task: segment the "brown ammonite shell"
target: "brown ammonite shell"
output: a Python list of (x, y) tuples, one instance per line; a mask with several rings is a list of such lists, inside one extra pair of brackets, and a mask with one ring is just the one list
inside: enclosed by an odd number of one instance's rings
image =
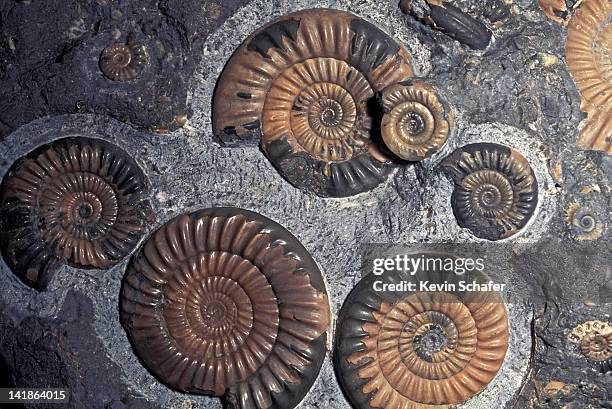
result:
[(587, 149), (600, 150), (612, 154), (612, 3), (607, 0), (584, 0), (569, 23), (566, 49), (568, 66), (582, 97), (581, 109), (589, 115), (577, 140), (577, 144)]
[(63, 263), (79, 268), (109, 268), (129, 255), (145, 232), (147, 224), (155, 219), (147, 198), (150, 189), (149, 182), (137, 163), (122, 149), (106, 141), (81, 137), (62, 139), (41, 147), (15, 163), (3, 179), (0, 202), (0, 246), (4, 259), (13, 271), (28, 284), (40, 289), (44, 287), (57, 267)]
[(181, 215), (167, 223), (149, 238), (134, 258), (124, 279), (121, 296), (121, 320), (146, 367), (162, 381), (181, 391), (225, 397), (230, 407), (247, 409), (292, 408), (299, 403), (314, 382), (325, 356), (326, 336), (330, 321), (329, 303), (321, 274), (312, 258), (294, 237), (278, 224), (256, 213), (234, 208), (214, 208)]
[(538, 187), (534, 172), (527, 161), (520, 153), (503, 145), (488, 143), (478, 143), (464, 146), (458, 149), (442, 162), (442, 169), (456, 183), (451, 200), (454, 214), (460, 226), (469, 229), (478, 237), (490, 240), (498, 240), (512, 236), (525, 226), (535, 211), (538, 198)]
[(577, 203), (573, 203), (568, 207), (567, 214), (567, 224), (573, 238), (578, 241), (590, 241), (599, 239), (602, 235), (604, 231), (605, 225), (594, 216), (588, 209), (581, 206)]
[(148, 54), (145, 46), (137, 43), (131, 44), (126, 44), (116, 43), (105, 48), (102, 52), (99, 63), (101, 70), (106, 77), (114, 81), (127, 81), (137, 79), (146, 66), (149, 62)]
[[(493, 380), (503, 363), (508, 346), (509, 332), (507, 312), (499, 294), (495, 292), (472, 293), (448, 292), (403, 292), (385, 289), (386, 284), (399, 284), (406, 281), (417, 282), (408, 273), (393, 271), (380, 276), (369, 274), (361, 280), (346, 300), (339, 315), (336, 340), (335, 362), (341, 386), (355, 409), (381, 408), (386, 409), (448, 408), (466, 401), (478, 394)], [(458, 276), (451, 272), (447, 282), (456, 282)], [(377, 280), (381, 284), (375, 289), (374, 284)]]
[(400, 158), (411, 161), (421, 161), (441, 149), (449, 137), (453, 116), (447, 104), (442, 101), (432, 86), (421, 82), (413, 81), (408, 84), (395, 84), (385, 89), (382, 94), (382, 102), (385, 113), (382, 120), (382, 137), (388, 148)]
[(373, 121), (372, 106), (376, 93), (413, 75), (409, 53), (387, 34), (370, 23), (350, 13), (327, 9), (313, 9), (284, 16), (259, 29), (247, 39), (231, 58), (218, 82), (213, 103), (213, 128), (216, 139), (226, 145), (260, 142), (264, 152), (283, 176), (294, 185), (322, 196), (349, 196), (371, 189), (384, 181), (392, 168), (392, 162), (379, 152), (371, 136), (379, 131), (379, 120)]
[(575, 327), (568, 336), (568, 341), (572, 344), (590, 361), (598, 365), (602, 370), (606, 371), (612, 369), (612, 326), (610, 323), (594, 320), (596, 321), (587, 321)]

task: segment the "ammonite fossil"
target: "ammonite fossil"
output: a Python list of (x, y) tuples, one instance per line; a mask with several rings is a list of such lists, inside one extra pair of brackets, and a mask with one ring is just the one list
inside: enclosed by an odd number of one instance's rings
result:
[(430, 156), (441, 148), (448, 139), (452, 123), (452, 114), (446, 103), (439, 98), (434, 88), (424, 83), (413, 81), (409, 85), (399, 84), (392, 85), (382, 92), (382, 102), (385, 114), (382, 120), (382, 137), (388, 148), (400, 158), (411, 161), (418, 161)]
[(390, 160), (379, 152), (372, 138), (379, 130), (379, 119), (375, 119), (375, 94), (388, 86), (412, 76), (411, 57), (404, 48), (372, 24), (346, 12), (326, 9), (315, 9), (287, 15), (264, 26), (249, 37), (231, 58), (217, 85), (213, 107), (213, 127), (216, 138), (226, 146), (244, 142), (260, 142), (264, 152), (285, 178), (294, 185), (322, 196), (348, 196), (368, 190), (384, 181), (391, 168)]
[[(377, 277), (371, 273), (361, 280), (346, 300), (338, 318), (335, 361), (339, 379), (345, 393), (356, 409), (380, 408), (391, 409), (444, 408), (467, 401), (482, 391), (493, 380), (503, 363), (508, 346), (509, 333), (507, 311), (498, 292), (401, 292), (385, 286), (391, 284), (397, 286), (406, 281), (417, 283), (426, 275), (413, 280), (408, 273), (393, 271)], [(456, 284), (459, 276), (451, 272), (446, 282)], [(437, 284), (445, 280), (433, 279)]]
[(116, 43), (105, 48), (100, 57), (100, 68), (106, 77), (114, 81), (127, 81), (136, 79), (147, 65), (149, 60), (146, 48), (144, 45), (136, 43), (132, 44), (126, 44)]
[(566, 47), (568, 67), (581, 93), (582, 100), (581, 109), (589, 115), (578, 137), (578, 144), (587, 149), (600, 150), (612, 154), (612, 3), (607, 0), (584, 0), (569, 23)]
[(400, 3), (400, 8), (404, 13), (411, 14), (418, 19), (435, 29), (445, 33), (454, 39), (474, 49), (481, 50), (486, 49), (490, 42), (492, 33), (486, 25), (480, 21), (464, 12), (459, 8), (443, 0), (402, 0)]
[(108, 268), (129, 255), (144, 233), (148, 222), (155, 220), (148, 201), (149, 183), (139, 166), (127, 153), (110, 143), (101, 140), (77, 137), (62, 139), (38, 149), (17, 162), (3, 179), (0, 207), (0, 241), (3, 257), (12, 270), (27, 283), (37, 288), (43, 288), (60, 262), (79, 268)]
[(587, 321), (574, 328), (568, 336), (568, 341), (572, 344), (590, 361), (598, 365), (604, 371), (612, 370), (612, 325), (606, 322), (598, 321)]
[(568, 9), (565, 0), (538, 0), (538, 4), (547, 17), (555, 22), (560, 25), (566, 26), (568, 22)]
[(219, 396), (225, 395), (230, 408), (258, 409), (294, 407), (306, 394), (318, 374), (325, 354), (326, 336), (330, 320), (329, 305), (321, 274), (312, 258), (293, 236), (279, 225), (255, 213), (233, 208), (216, 208), (181, 215), (167, 223), (149, 238), (132, 262), (125, 277), (121, 297), (121, 319), (138, 353), (150, 371), (163, 381), (181, 391)]
[(579, 241), (586, 241), (597, 240), (603, 233), (604, 229), (604, 225), (599, 221), (585, 208), (576, 203), (572, 203), (567, 210), (567, 223), (571, 233), (572, 237)]
[(474, 235), (489, 240), (499, 240), (513, 235), (526, 225), (536, 209), (538, 197), (538, 187), (534, 173), (526, 159), (519, 152), (501, 145), (488, 143), (469, 144), (457, 150), (442, 162), (442, 170), (453, 179), (455, 186), (451, 199), (453, 211), (460, 226), (471, 230)]

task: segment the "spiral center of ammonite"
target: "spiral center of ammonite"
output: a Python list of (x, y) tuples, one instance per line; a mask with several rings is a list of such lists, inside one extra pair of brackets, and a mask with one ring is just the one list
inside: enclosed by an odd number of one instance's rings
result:
[(415, 136), (421, 134), (425, 129), (425, 122), (422, 116), (415, 112), (410, 112), (404, 117), (403, 124), (406, 131), (411, 135)]
[(591, 341), (590, 343), (590, 347), (591, 351), (598, 353), (600, 352), (604, 352), (607, 348), (607, 341), (604, 337), (600, 335), (596, 335)]
[(578, 227), (582, 229), (585, 232), (590, 232), (594, 230), (596, 226), (596, 222), (594, 218), (592, 216), (588, 215), (583, 215), (583, 216), (579, 218), (579, 220)]
[(58, 228), (61, 236), (79, 240), (95, 240), (105, 236), (112, 228), (116, 221), (119, 209), (116, 193), (113, 188), (101, 177), (91, 173), (82, 172), (66, 173), (51, 181), (42, 192), (39, 202), (40, 210), (41, 228), (44, 237), (54, 241), (58, 236)]
[(502, 198), (502, 194), (496, 186), (489, 184), (485, 184), (480, 189), (480, 202), (482, 207), (488, 210), (492, 210), (496, 208), (500, 205)]
[(112, 59), (113, 64), (117, 66), (122, 68), (126, 67), (130, 64), (131, 60), (131, 54), (129, 50), (126, 46), (118, 49), (117, 48), (115, 54), (113, 54)]
[(321, 107), (320, 118), (321, 122), (324, 126), (331, 127), (335, 127), (339, 125), (342, 119), (343, 115), (342, 106), (336, 101), (329, 99), (323, 98), (319, 103)]
[(413, 339), (414, 348), (416, 353), (420, 358), (432, 363), (432, 354), (442, 351), (447, 344), (448, 339), (444, 330), (440, 325), (434, 324), (426, 324), (417, 331), (418, 335), (415, 335)]

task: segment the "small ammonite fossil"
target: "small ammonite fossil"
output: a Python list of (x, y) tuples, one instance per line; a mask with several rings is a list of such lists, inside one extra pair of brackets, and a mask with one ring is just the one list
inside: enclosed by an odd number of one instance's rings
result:
[(420, 161), (440, 150), (448, 139), (452, 124), (453, 116), (447, 104), (442, 100), (431, 86), (421, 82), (413, 81), (409, 85), (395, 84), (385, 89), (382, 94), (382, 102), (385, 113), (382, 120), (382, 137), (388, 148), (400, 158), (411, 161)]
[(372, 137), (380, 131), (379, 118), (375, 118), (375, 94), (388, 86), (412, 76), (411, 57), (405, 49), (385, 33), (370, 23), (350, 13), (326, 9), (314, 9), (287, 15), (264, 26), (249, 37), (230, 59), (218, 82), (213, 104), (213, 126), (216, 139), (226, 145), (260, 142), (264, 152), (279, 171), (293, 185), (320, 195), (337, 197), (353, 195), (370, 189), (384, 181), (392, 168), (392, 162), (379, 151)]
[(581, 206), (577, 203), (572, 203), (567, 210), (567, 223), (573, 238), (579, 241), (591, 241), (600, 238), (604, 230), (604, 224), (596, 219), (594, 215), (589, 212), (589, 210)]
[(293, 236), (279, 225), (256, 213), (234, 208), (214, 208), (181, 215), (167, 223), (149, 238), (134, 258), (125, 276), (121, 296), (121, 319), (138, 353), (149, 370), (164, 382), (181, 391), (225, 397), (229, 407), (246, 409), (293, 408), (307, 393), (319, 372), (325, 355), (327, 333), (330, 321), (329, 303), (321, 274), (312, 258)]
[(575, 327), (568, 336), (568, 341), (576, 347), (587, 359), (600, 367), (604, 371), (612, 370), (612, 325), (606, 322), (598, 321), (587, 321)]
[(443, 171), (453, 179), (455, 186), (451, 199), (453, 211), (460, 226), (471, 230), (474, 235), (489, 240), (497, 240), (509, 237), (515, 234), (526, 225), (536, 209), (538, 197), (538, 187), (535, 175), (528, 162), (520, 153), (503, 145), (488, 143), (478, 143), (464, 146), (452, 153), (442, 164)]
[(108, 268), (126, 257), (134, 248), (144, 233), (147, 225), (154, 217), (148, 201), (149, 183), (139, 166), (127, 153), (110, 143), (97, 139), (78, 137), (62, 139), (41, 147), (15, 163), (3, 180), (0, 203), (0, 245), (4, 259), (13, 271), (25, 282), (39, 289), (44, 288), (56, 268), (63, 263), (79, 268)]
[(584, 124), (577, 141), (578, 145), (587, 149), (600, 150), (612, 154), (612, 3), (607, 0), (585, 0), (581, 4), (569, 22), (566, 49), (568, 67), (581, 94), (581, 110), (587, 113), (588, 117)]
[[(434, 278), (438, 275), (430, 272), (414, 280), (407, 272), (393, 271), (379, 276), (369, 275), (363, 278), (353, 290), (344, 304), (338, 318), (334, 362), (343, 389), (353, 406), (358, 409), (382, 408), (387, 409), (445, 408), (468, 401), (483, 390), (493, 379), (502, 366), (508, 346), (509, 332), (507, 311), (498, 292), (403, 292), (386, 290), (388, 284), (398, 285), (408, 280), (417, 283), (423, 278), (437, 283), (450, 282), (456, 283), (458, 276), (451, 272), (447, 281)], [(375, 281), (379, 281), (380, 287), (374, 287)]]
[(105, 48), (102, 52), (99, 63), (100, 68), (106, 77), (114, 81), (127, 81), (137, 79), (149, 62), (148, 54), (145, 45), (137, 43), (129, 44), (116, 43)]

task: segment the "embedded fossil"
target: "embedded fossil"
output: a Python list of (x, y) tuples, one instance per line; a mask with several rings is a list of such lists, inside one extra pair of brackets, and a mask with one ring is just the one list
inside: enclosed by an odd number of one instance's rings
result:
[(538, 197), (538, 187), (534, 173), (526, 159), (518, 152), (502, 145), (485, 143), (467, 145), (458, 149), (441, 163), (443, 171), (453, 179), (455, 186), (451, 200), (454, 214), (460, 226), (470, 229), (475, 236), (490, 240), (499, 240), (513, 235), (526, 225), (536, 209)]
[(392, 167), (390, 160), (380, 153), (370, 137), (379, 131), (379, 120), (372, 117), (371, 106), (375, 94), (388, 86), (412, 76), (411, 58), (407, 51), (386, 34), (371, 24), (349, 13), (324, 8), (294, 13), (269, 23), (249, 37), (231, 58), (218, 83), (213, 104), (213, 127), (216, 138), (226, 146), (244, 142), (260, 142), (264, 152), (285, 178), (294, 185), (322, 196), (348, 196), (368, 190), (385, 180)]
[(150, 237), (133, 259), (123, 283), (121, 299), (121, 319), (138, 353), (148, 368), (160, 379), (181, 391), (219, 396), (225, 395), (231, 407), (249, 409), (265, 409), (273, 407), (292, 408), (304, 397), (317, 375), (325, 355), (326, 334), (330, 320), (329, 305), (321, 274), (312, 258), (290, 233), (277, 224), (255, 213), (235, 208), (216, 208), (180, 215), (166, 224)]
[(486, 49), (490, 42), (492, 33), (485, 24), (463, 12), (461, 9), (441, 0), (401, 0), (400, 7), (403, 12), (407, 14), (411, 14), (421, 21), (429, 25), (434, 29), (442, 31), (454, 39), (474, 49), (481, 50)]
[(560, 25), (566, 26), (568, 22), (568, 9), (565, 0), (538, 0), (539, 6), (548, 18)]
[(335, 361), (342, 387), (356, 409), (376, 408), (390, 409), (421, 408), (444, 408), (464, 402), (481, 392), (493, 379), (502, 366), (508, 346), (509, 331), (507, 313), (499, 293), (400, 292), (394, 291), (374, 291), (373, 282), (381, 280), (385, 283), (399, 283), (410, 277), (402, 272), (387, 272), (382, 276), (367, 275), (350, 294), (341, 310), (338, 320)]
[(606, 322), (598, 321), (587, 321), (575, 327), (568, 336), (568, 341), (577, 347), (584, 356), (590, 361), (595, 363), (605, 371), (612, 369), (612, 325)]
[(600, 222), (586, 209), (576, 203), (572, 203), (569, 207), (567, 213), (567, 224), (572, 233), (572, 237), (579, 241), (596, 240), (603, 235), (604, 225)]
[(612, 154), (612, 102), (610, 98), (612, 91), (612, 3), (606, 0), (584, 0), (569, 23), (566, 50), (568, 67), (581, 94), (581, 110), (587, 113), (588, 117), (583, 126), (577, 140), (578, 145), (587, 149), (600, 150)]
[(77, 137), (62, 139), (40, 148), (15, 164), (4, 178), (0, 203), (1, 247), (4, 258), (13, 271), (28, 284), (40, 289), (44, 287), (60, 261), (78, 268), (107, 268), (126, 257), (136, 245), (143, 234), (147, 223), (153, 220), (153, 214), (146, 197), (149, 191), (149, 184), (141, 169), (128, 154), (112, 144), (101, 140)]
[(442, 102), (433, 88), (425, 83), (413, 82), (409, 85), (397, 84), (384, 89), (382, 96), (382, 101), (385, 113), (382, 120), (382, 138), (389, 149), (399, 157), (406, 160), (417, 161), (424, 159), (439, 150), (445, 143), (448, 138), (452, 122), (452, 114), (447, 106)]
[(109, 46), (104, 49), (100, 57), (100, 68), (106, 77), (115, 81), (127, 81), (136, 79), (145, 68), (149, 61), (148, 55), (145, 46), (141, 44), (121, 44), (117, 43)]

